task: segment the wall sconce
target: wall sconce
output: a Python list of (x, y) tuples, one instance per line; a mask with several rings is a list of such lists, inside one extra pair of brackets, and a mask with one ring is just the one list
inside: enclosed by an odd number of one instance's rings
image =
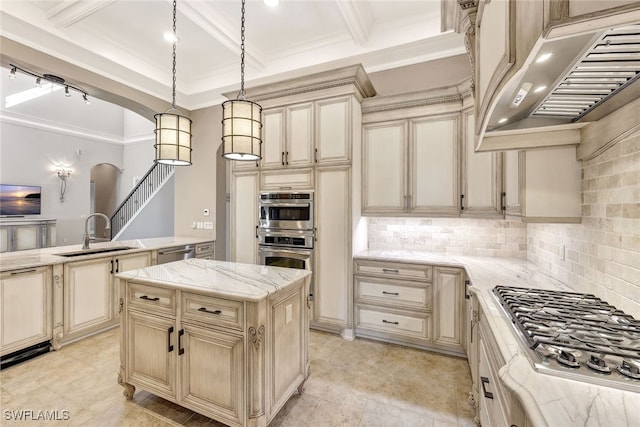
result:
[(70, 169), (62, 168), (57, 168), (56, 171), (57, 175), (60, 180), (60, 202), (64, 203), (64, 197), (66, 192), (67, 186), (67, 178), (71, 176), (71, 171)]

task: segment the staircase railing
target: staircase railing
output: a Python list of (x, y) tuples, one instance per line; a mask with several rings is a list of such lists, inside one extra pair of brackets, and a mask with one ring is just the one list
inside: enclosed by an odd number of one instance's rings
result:
[(128, 195), (115, 211), (110, 219), (111, 227), (111, 235), (114, 240), (130, 220), (131, 221), (146, 204), (157, 190), (162, 186), (166, 179), (174, 173), (174, 166), (158, 163), (154, 164)]

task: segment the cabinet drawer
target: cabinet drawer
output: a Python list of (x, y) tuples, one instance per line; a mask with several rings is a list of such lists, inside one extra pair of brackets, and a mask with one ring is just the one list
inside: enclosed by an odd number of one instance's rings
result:
[(214, 248), (214, 242), (209, 242), (211, 243), (207, 243), (197, 244), (195, 248), (196, 250), (196, 258), (198, 255), (209, 254), (213, 254)]
[(129, 308), (135, 308), (154, 313), (163, 313), (173, 315), (176, 313), (176, 291), (168, 289), (130, 282), (127, 285), (127, 303)]
[(407, 338), (416, 338), (422, 340), (429, 340), (430, 336), (430, 319), (428, 315), (413, 314), (396, 310), (360, 305), (356, 307), (356, 326), (360, 333), (364, 329), (374, 331), (385, 332), (395, 336), (401, 340)]
[(356, 276), (355, 282), (356, 286), (356, 295), (358, 302), (380, 304), (426, 310), (430, 308), (431, 304), (431, 287), (429, 283), (417, 283), (416, 286), (408, 286), (406, 282), (373, 278), (360, 277)]
[(358, 260), (355, 265), (355, 273), (360, 274), (373, 275), (383, 277), (398, 278), (425, 281), (432, 281), (432, 267), (418, 264), (407, 264), (391, 263), (372, 261), (364, 261)]
[(244, 329), (243, 318), (244, 320), (244, 307), (242, 302), (184, 292), (181, 299), (182, 316), (185, 321), (191, 320), (206, 323), (212, 325), (223, 326), (240, 330)]

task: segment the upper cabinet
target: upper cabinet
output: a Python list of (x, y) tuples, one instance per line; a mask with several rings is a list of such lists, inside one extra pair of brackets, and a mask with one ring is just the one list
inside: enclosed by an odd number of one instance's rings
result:
[(503, 215), (501, 202), (502, 184), (502, 156), (498, 153), (475, 153), (474, 148), (474, 118), (468, 86), (462, 85), (449, 88), (432, 90), (410, 96), (367, 99), (363, 104), (363, 124), (362, 213), (368, 215), (387, 215), (499, 217)]
[[(581, 160), (589, 159), (640, 126), (637, 110), (640, 106), (640, 80), (634, 78), (640, 70), (640, 66), (627, 58), (637, 57), (640, 38), (640, 2), (627, 0), (601, 2), (577, 0), (551, 0), (529, 1), (507, 0), (457, 0), (460, 8), (456, 25), (457, 31), (465, 34), (465, 44), (471, 60), (474, 90), (476, 151), (491, 151), (541, 148), (557, 146), (579, 146), (578, 155)], [(614, 126), (605, 119), (614, 113), (621, 113)], [(611, 77), (611, 71), (616, 71), (615, 79)]]
[(349, 96), (322, 100), (315, 103), (316, 109), (316, 135), (314, 151), (314, 162), (320, 164), (324, 164), (340, 162), (349, 162), (351, 158), (352, 110), (352, 98)]
[(313, 103), (304, 103), (286, 107), (270, 109), (263, 111), (263, 158), (260, 163), (262, 168), (296, 166), (309, 166), (312, 162), (313, 136)]

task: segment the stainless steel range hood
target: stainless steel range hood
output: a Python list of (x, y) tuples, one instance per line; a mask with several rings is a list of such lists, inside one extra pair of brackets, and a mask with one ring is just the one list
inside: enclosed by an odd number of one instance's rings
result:
[[(581, 35), (551, 40), (542, 44), (523, 69), (522, 77), (514, 79), (507, 85), (488, 122), (487, 132), (512, 130), (572, 124), (579, 127), (602, 117), (640, 97), (640, 24), (634, 24)], [(545, 62), (539, 61), (546, 54), (551, 54)]]

